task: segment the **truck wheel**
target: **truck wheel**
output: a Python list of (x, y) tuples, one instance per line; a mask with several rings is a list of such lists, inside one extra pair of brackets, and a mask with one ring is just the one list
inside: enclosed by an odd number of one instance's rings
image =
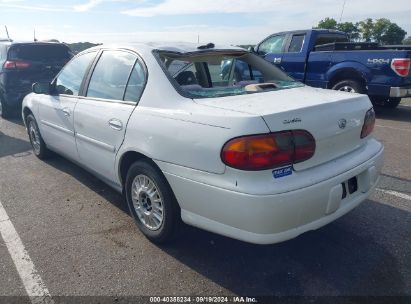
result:
[(374, 97), (370, 97), (370, 98), (372, 102), (375, 106), (381, 106), (381, 107), (394, 109), (395, 108), (400, 104), (401, 100), (401, 98), (391, 98), (375, 96)]
[(353, 93), (358, 93), (362, 94), (365, 93), (365, 89), (363, 84), (359, 81), (355, 80), (344, 80), (335, 84), (331, 89), (341, 91)]
[(132, 164), (128, 171), (125, 184), (125, 190), (127, 203), (130, 211), (138, 227), (145, 236), (150, 240), (156, 243), (163, 243), (172, 240), (176, 234), (181, 223), (180, 209), (170, 186), (161, 171), (148, 161), (140, 160)]
[(36, 121), (33, 115), (31, 114), (27, 116), (26, 121), (27, 130), (29, 135), (30, 143), (31, 143), (34, 154), (40, 159), (46, 159), (50, 154), (50, 152), (47, 147), (41, 135)]
[(7, 105), (2, 97), (0, 97), (0, 116), (3, 118), (9, 118), (11, 115), (11, 110), (8, 105)]

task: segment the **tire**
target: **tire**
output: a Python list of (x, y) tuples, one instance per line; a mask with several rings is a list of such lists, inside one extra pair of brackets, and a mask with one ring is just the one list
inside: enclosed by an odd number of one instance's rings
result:
[(372, 102), (375, 106), (379, 106), (381, 107), (394, 109), (395, 108), (400, 104), (401, 100), (401, 98), (391, 98), (375, 96), (374, 97), (370, 97), (370, 98)]
[(335, 84), (332, 88), (334, 90), (343, 91), (353, 93), (357, 93), (361, 94), (365, 93), (366, 90), (364, 86), (360, 81), (356, 80), (342, 80)]
[(3, 118), (10, 118), (12, 113), (12, 112), (9, 106), (7, 105), (2, 97), (0, 97), (0, 116)]
[(32, 148), (35, 155), (40, 159), (45, 159), (50, 156), (50, 152), (47, 147), (41, 135), (36, 121), (33, 115), (29, 114), (26, 118), (26, 124), (29, 137)]
[(161, 171), (147, 160), (139, 160), (132, 164), (128, 171), (125, 185), (125, 189), (127, 204), (132, 215), (140, 231), (151, 241), (155, 243), (165, 243), (171, 241), (176, 235), (181, 225), (181, 214), (180, 209), (170, 186)]

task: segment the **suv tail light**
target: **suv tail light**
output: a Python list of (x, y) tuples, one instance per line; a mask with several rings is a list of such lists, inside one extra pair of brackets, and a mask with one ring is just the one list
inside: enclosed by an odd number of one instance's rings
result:
[(6, 69), (8, 70), (19, 69), (26, 69), (30, 67), (31, 65), (31, 63), (30, 62), (22, 61), (11, 61), (9, 60), (5, 62), (3, 66), (5, 70)]
[(364, 138), (370, 134), (371, 134), (374, 128), (375, 122), (375, 113), (373, 108), (371, 108), (371, 109), (367, 111), (365, 117), (364, 122), (361, 133), (361, 138)]
[(308, 131), (302, 130), (293, 130), (291, 131), (284, 131), (259, 135), (244, 136), (229, 140), (222, 148), (221, 157), (222, 161), (227, 165), (236, 169), (253, 171), (260, 170), (271, 169), (300, 162), (307, 160), (313, 156), (315, 151), (315, 141), (313, 137)]
[(393, 59), (391, 63), (391, 68), (400, 76), (405, 77), (409, 75), (411, 59), (409, 58), (402, 58), (400, 59)]

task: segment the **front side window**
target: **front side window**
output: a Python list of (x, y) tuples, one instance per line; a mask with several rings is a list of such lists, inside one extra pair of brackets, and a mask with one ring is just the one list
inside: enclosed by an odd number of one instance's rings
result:
[[(161, 52), (157, 52), (157, 57), (164, 70), (175, 87), (184, 95), (191, 98), (202, 98), (227, 96), (247, 94), (270, 90), (277, 90), (291, 87), (300, 86), (301, 84), (289, 77), (283, 72), (258, 56), (247, 52), (238, 51), (234, 53), (225, 53), (216, 51), (208, 53), (194, 53), (184, 54)], [(175, 62), (179, 63), (181, 69), (175, 70)]]
[(116, 100), (123, 100), (127, 84), (134, 65), (137, 59), (137, 55), (122, 51), (104, 51), (99, 60), (92, 74), (86, 96), (89, 97)]
[(96, 52), (88, 52), (90, 53), (83, 54), (75, 58), (65, 66), (61, 72), (57, 77), (55, 82), (56, 86), (56, 90), (58, 94), (62, 94), (69, 95), (78, 96), (81, 85), (87, 69), (95, 57)]
[(277, 35), (279, 36), (274, 36), (267, 39), (260, 44), (258, 48), (258, 53), (261, 54), (277, 53), (281, 53), (283, 49), (285, 42), (285, 35)]

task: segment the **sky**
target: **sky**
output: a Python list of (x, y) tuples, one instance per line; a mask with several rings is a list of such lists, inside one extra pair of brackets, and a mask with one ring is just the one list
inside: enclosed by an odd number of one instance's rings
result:
[[(330, 17), (340, 21), (344, 0), (142, 0), (47, 0), (43, 1), (29, 0), (0, 0), (0, 38), (6, 37), (4, 25), (7, 25), (11, 38), (15, 40), (32, 40), (34, 28), (38, 40), (56, 39), (66, 42), (78, 42), (85, 41), (105, 43), (114, 43), (158, 41), (181, 41), (206, 43), (210, 42), (233, 45), (246, 44), (255, 44), (270, 34), (281, 31), (312, 28), (323, 18)], [(341, 20), (355, 22), (368, 18), (387, 18), (401, 26), (411, 37), (411, 0), (346, 0)]]

